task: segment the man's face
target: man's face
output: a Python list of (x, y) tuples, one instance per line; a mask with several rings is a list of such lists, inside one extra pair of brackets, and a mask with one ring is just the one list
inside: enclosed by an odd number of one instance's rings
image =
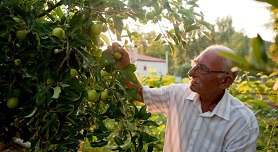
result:
[[(222, 80), (220, 76), (219, 78), (219, 73), (223, 72), (221, 68), (223, 63), (223, 58), (219, 57), (219, 56), (212, 52), (205, 52), (199, 56), (193, 61), (194, 67), (192, 67), (188, 73), (191, 79), (190, 85), (190, 89), (195, 92), (196, 92), (201, 95), (204, 94), (209, 94), (218, 92), (224, 90), (220, 87)], [(210, 71), (214, 71), (215, 72), (210, 72)]]

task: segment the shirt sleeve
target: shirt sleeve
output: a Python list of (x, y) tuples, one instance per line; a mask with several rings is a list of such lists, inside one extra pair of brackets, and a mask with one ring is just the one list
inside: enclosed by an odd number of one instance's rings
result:
[(164, 86), (160, 88), (150, 88), (146, 86), (144, 86), (143, 89), (143, 96), (144, 102), (147, 106), (147, 110), (151, 112), (159, 112), (165, 114), (163, 115), (167, 115), (168, 111), (170, 97), (169, 88), (172, 88), (169, 86)]
[(255, 128), (247, 128), (242, 131), (238, 133), (234, 137), (229, 144), (225, 150), (225, 152), (255, 152), (256, 150), (256, 146), (257, 140), (259, 133), (259, 128), (257, 127)]

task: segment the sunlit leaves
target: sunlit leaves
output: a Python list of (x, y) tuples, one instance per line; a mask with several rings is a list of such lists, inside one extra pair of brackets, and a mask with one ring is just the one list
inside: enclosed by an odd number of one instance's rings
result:
[(267, 63), (268, 59), (266, 53), (266, 49), (264, 45), (264, 43), (261, 37), (260, 36), (259, 34), (258, 36), (252, 39), (251, 45), (251, 49), (254, 60), (259, 64)]
[(182, 8), (180, 9), (179, 9), (178, 13), (180, 13), (185, 16), (185, 17), (193, 20), (196, 19), (195, 15), (190, 11), (186, 9)]
[(256, 1), (269, 3), (270, 4), (273, 6), (278, 8), (278, 5), (276, 0), (256, 0)]
[(56, 86), (58, 87), (52, 88), (54, 89), (54, 93), (52, 97), (53, 98), (57, 99), (58, 98), (60, 93), (61, 93), (61, 91), (60, 87)]
[(268, 106), (274, 103), (274, 104), (278, 104), (278, 102), (277, 98), (278, 92), (273, 87), (278, 79), (277, 78), (277, 72), (274, 72), (269, 76), (259, 73), (258, 73), (256, 77), (254, 76), (248, 75), (248, 73), (244, 74), (240, 77), (238, 79), (235, 83), (231, 88), (232, 88), (231, 92), (236, 95), (237, 98), (242, 101), (262, 108), (268, 108)]
[(269, 59), (267, 56), (266, 47), (265, 49), (264, 43), (260, 36), (258, 34), (258, 36), (252, 39), (250, 49), (250, 55), (252, 58), (252, 60), (243, 58), (230, 53), (220, 52), (219, 54), (224, 56), (236, 62), (237, 66), (243, 70), (249, 70), (259, 72), (263, 72), (267, 74), (269, 74), (275, 71), (276, 70), (271, 68), (271, 62), (270, 64)]
[(120, 41), (121, 40), (121, 36), (123, 28), (123, 26), (122, 17), (119, 17), (115, 16), (114, 18), (113, 16), (114, 25), (116, 30), (117, 40)]

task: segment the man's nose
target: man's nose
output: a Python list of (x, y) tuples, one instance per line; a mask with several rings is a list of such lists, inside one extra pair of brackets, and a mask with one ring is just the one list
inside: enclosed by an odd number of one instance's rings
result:
[(190, 77), (194, 76), (195, 73), (196, 75), (196, 66), (192, 67), (188, 72), (187, 75)]

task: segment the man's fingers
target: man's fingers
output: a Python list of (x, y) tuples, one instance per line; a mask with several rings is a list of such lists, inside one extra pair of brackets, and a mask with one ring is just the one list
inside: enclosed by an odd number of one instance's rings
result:
[(109, 45), (107, 48), (109, 51), (111, 55), (113, 55), (115, 51), (114, 50), (112, 47), (112, 46)]
[(121, 53), (121, 54), (125, 52), (125, 51), (121, 45), (119, 43), (115, 42), (112, 44), (113, 51), (117, 51)]
[(117, 47), (121, 47), (121, 45), (119, 43), (115, 42), (113, 42), (112, 45), (112, 47), (119, 48)]

